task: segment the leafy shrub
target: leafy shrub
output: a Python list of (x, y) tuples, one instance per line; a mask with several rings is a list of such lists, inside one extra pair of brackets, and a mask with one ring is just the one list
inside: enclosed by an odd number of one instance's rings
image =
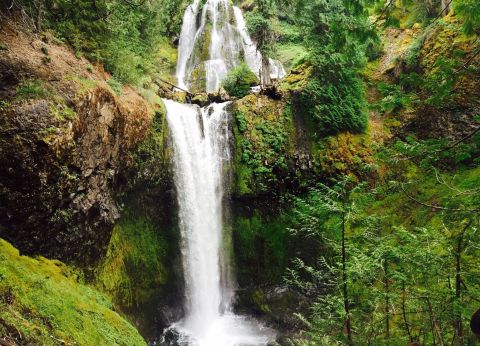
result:
[(247, 130), (248, 126), (247, 122), (244, 115), (241, 111), (237, 111), (235, 114), (235, 115), (237, 122), (238, 128), (241, 133), (243, 133)]
[(113, 89), (115, 93), (119, 96), (122, 94), (122, 85), (119, 81), (114, 78), (110, 78), (107, 82), (108, 85)]
[(418, 67), (420, 55), (421, 50), (424, 43), (425, 38), (425, 34), (422, 34), (417, 37), (412, 43), (405, 55), (404, 59), (406, 66), (408, 70), (414, 70)]
[(357, 133), (364, 131), (367, 125), (367, 117), (365, 111), (364, 91), (362, 83), (357, 76), (347, 70), (340, 70), (335, 72), (337, 81), (333, 82), (325, 80), (325, 76), (317, 75), (309, 81), (307, 87), (302, 93), (300, 102), (304, 113), (313, 120), (321, 134), (328, 135), (346, 131)]
[(475, 34), (480, 35), (480, 3), (476, 0), (460, 0), (455, 2), (454, 1), (455, 12), (461, 16), (464, 21), (463, 26), (463, 30), (465, 34), (470, 36)]
[(241, 98), (245, 96), (249, 93), (250, 87), (258, 84), (258, 80), (255, 74), (251, 71), (249, 67), (246, 63), (243, 63), (238, 66), (230, 71), (227, 75), (223, 82), (223, 86), (229, 95)]
[(380, 110), (384, 113), (390, 114), (398, 111), (407, 107), (411, 105), (413, 100), (413, 96), (404, 92), (401, 86), (394, 84), (385, 83), (381, 82), (383, 83), (379, 83), (378, 88), (383, 97), (380, 101), (378, 105)]

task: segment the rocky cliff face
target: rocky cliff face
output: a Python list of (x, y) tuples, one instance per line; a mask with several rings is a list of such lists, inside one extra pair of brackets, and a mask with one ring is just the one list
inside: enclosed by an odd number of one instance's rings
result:
[(129, 151), (145, 136), (152, 121), (151, 113), (142, 99), (131, 90), (124, 88), (122, 97), (117, 97), (105, 81), (105, 76), (93, 68), (86, 60), (77, 58), (66, 48), (52, 43), (48, 37), (36, 37), (15, 29), (13, 23), (3, 23), (2, 50), (0, 57), (0, 130), (0, 236), (9, 240), (23, 252), (87, 264), (95, 261), (105, 252), (114, 222), (120, 217), (115, 195), (126, 185), (122, 175), (131, 163)]

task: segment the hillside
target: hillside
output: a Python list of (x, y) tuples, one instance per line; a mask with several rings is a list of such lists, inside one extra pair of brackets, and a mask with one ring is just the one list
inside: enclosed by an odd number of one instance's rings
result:
[(331, 345), (474, 345), (475, 336), (468, 325), (478, 307), (480, 176), (480, 62), (478, 4), (473, 0), (392, 2), (304, 1), (124, 0), (14, 1), (0, 6), (0, 345), (178, 345)]

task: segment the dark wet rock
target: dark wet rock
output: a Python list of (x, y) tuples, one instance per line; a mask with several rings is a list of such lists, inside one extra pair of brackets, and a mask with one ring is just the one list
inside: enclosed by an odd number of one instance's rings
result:
[(211, 102), (207, 93), (199, 93), (194, 95), (191, 98), (191, 103), (194, 104), (201, 106), (199, 107), (204, 107), (211, 103)]
[(278, 286), (260, 287), (253, 287), (244, 289), (237, 292), (237, 297), (236, 308), (239, 312), (253, 315), (270, 325), (278, 332), (280, 337), (289, 335), (302, 327), (301, 322), (294, 314), (299, 313), (306, 314), (308, 311), (310, 304), (307, 298), (287, 286), (277, 285)]
[(233, 100), (233, 98), (229, 96), (225, 89), (221, 88), (220, 89), (218, 92), (208, 94), (208, 98), (211, 104), (212, 103), (220, 103), (227, 102)]

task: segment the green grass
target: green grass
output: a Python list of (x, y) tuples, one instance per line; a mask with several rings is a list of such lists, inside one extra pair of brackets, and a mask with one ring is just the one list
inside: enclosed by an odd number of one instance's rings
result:
[(304, 59), (307, 53), (306, 49), (302, 45), (293, 43), (281, 43), (283, 44), (278, 44), (277, 49), (277, 57), (279, 61), (283, 64), (287, 72), (291, 71), (295, 67)]
[(56, 345), (60, 344), (93, 345), (147, 345), (135, 328), (114, 311), (110, 302), (105, 295), (90, 287), (81, 283), (81, 277), (70, 268), (61, 262), (46, 259), (42, 257), (34, 258), (19, 255), (19, 251), (5, 241), (0, 239), (0, 335), (21, 339), (21, 345)]
[(42, 98), (48, 96), (49, 92), (45, 88), (41, 80), (26, 80), (21, 82), (16, 91), (16, 97), (19, 99), (24, 100)]
[(80, 96), (84, 95), (91, 90), (97, 87), (98, 85), (98, 81), (82, 77), (82, 76), (67, 75), (64, 79), (68, 81), (69, 81), (73, 82), (78, 89), (77, 90), (78, 96)]

